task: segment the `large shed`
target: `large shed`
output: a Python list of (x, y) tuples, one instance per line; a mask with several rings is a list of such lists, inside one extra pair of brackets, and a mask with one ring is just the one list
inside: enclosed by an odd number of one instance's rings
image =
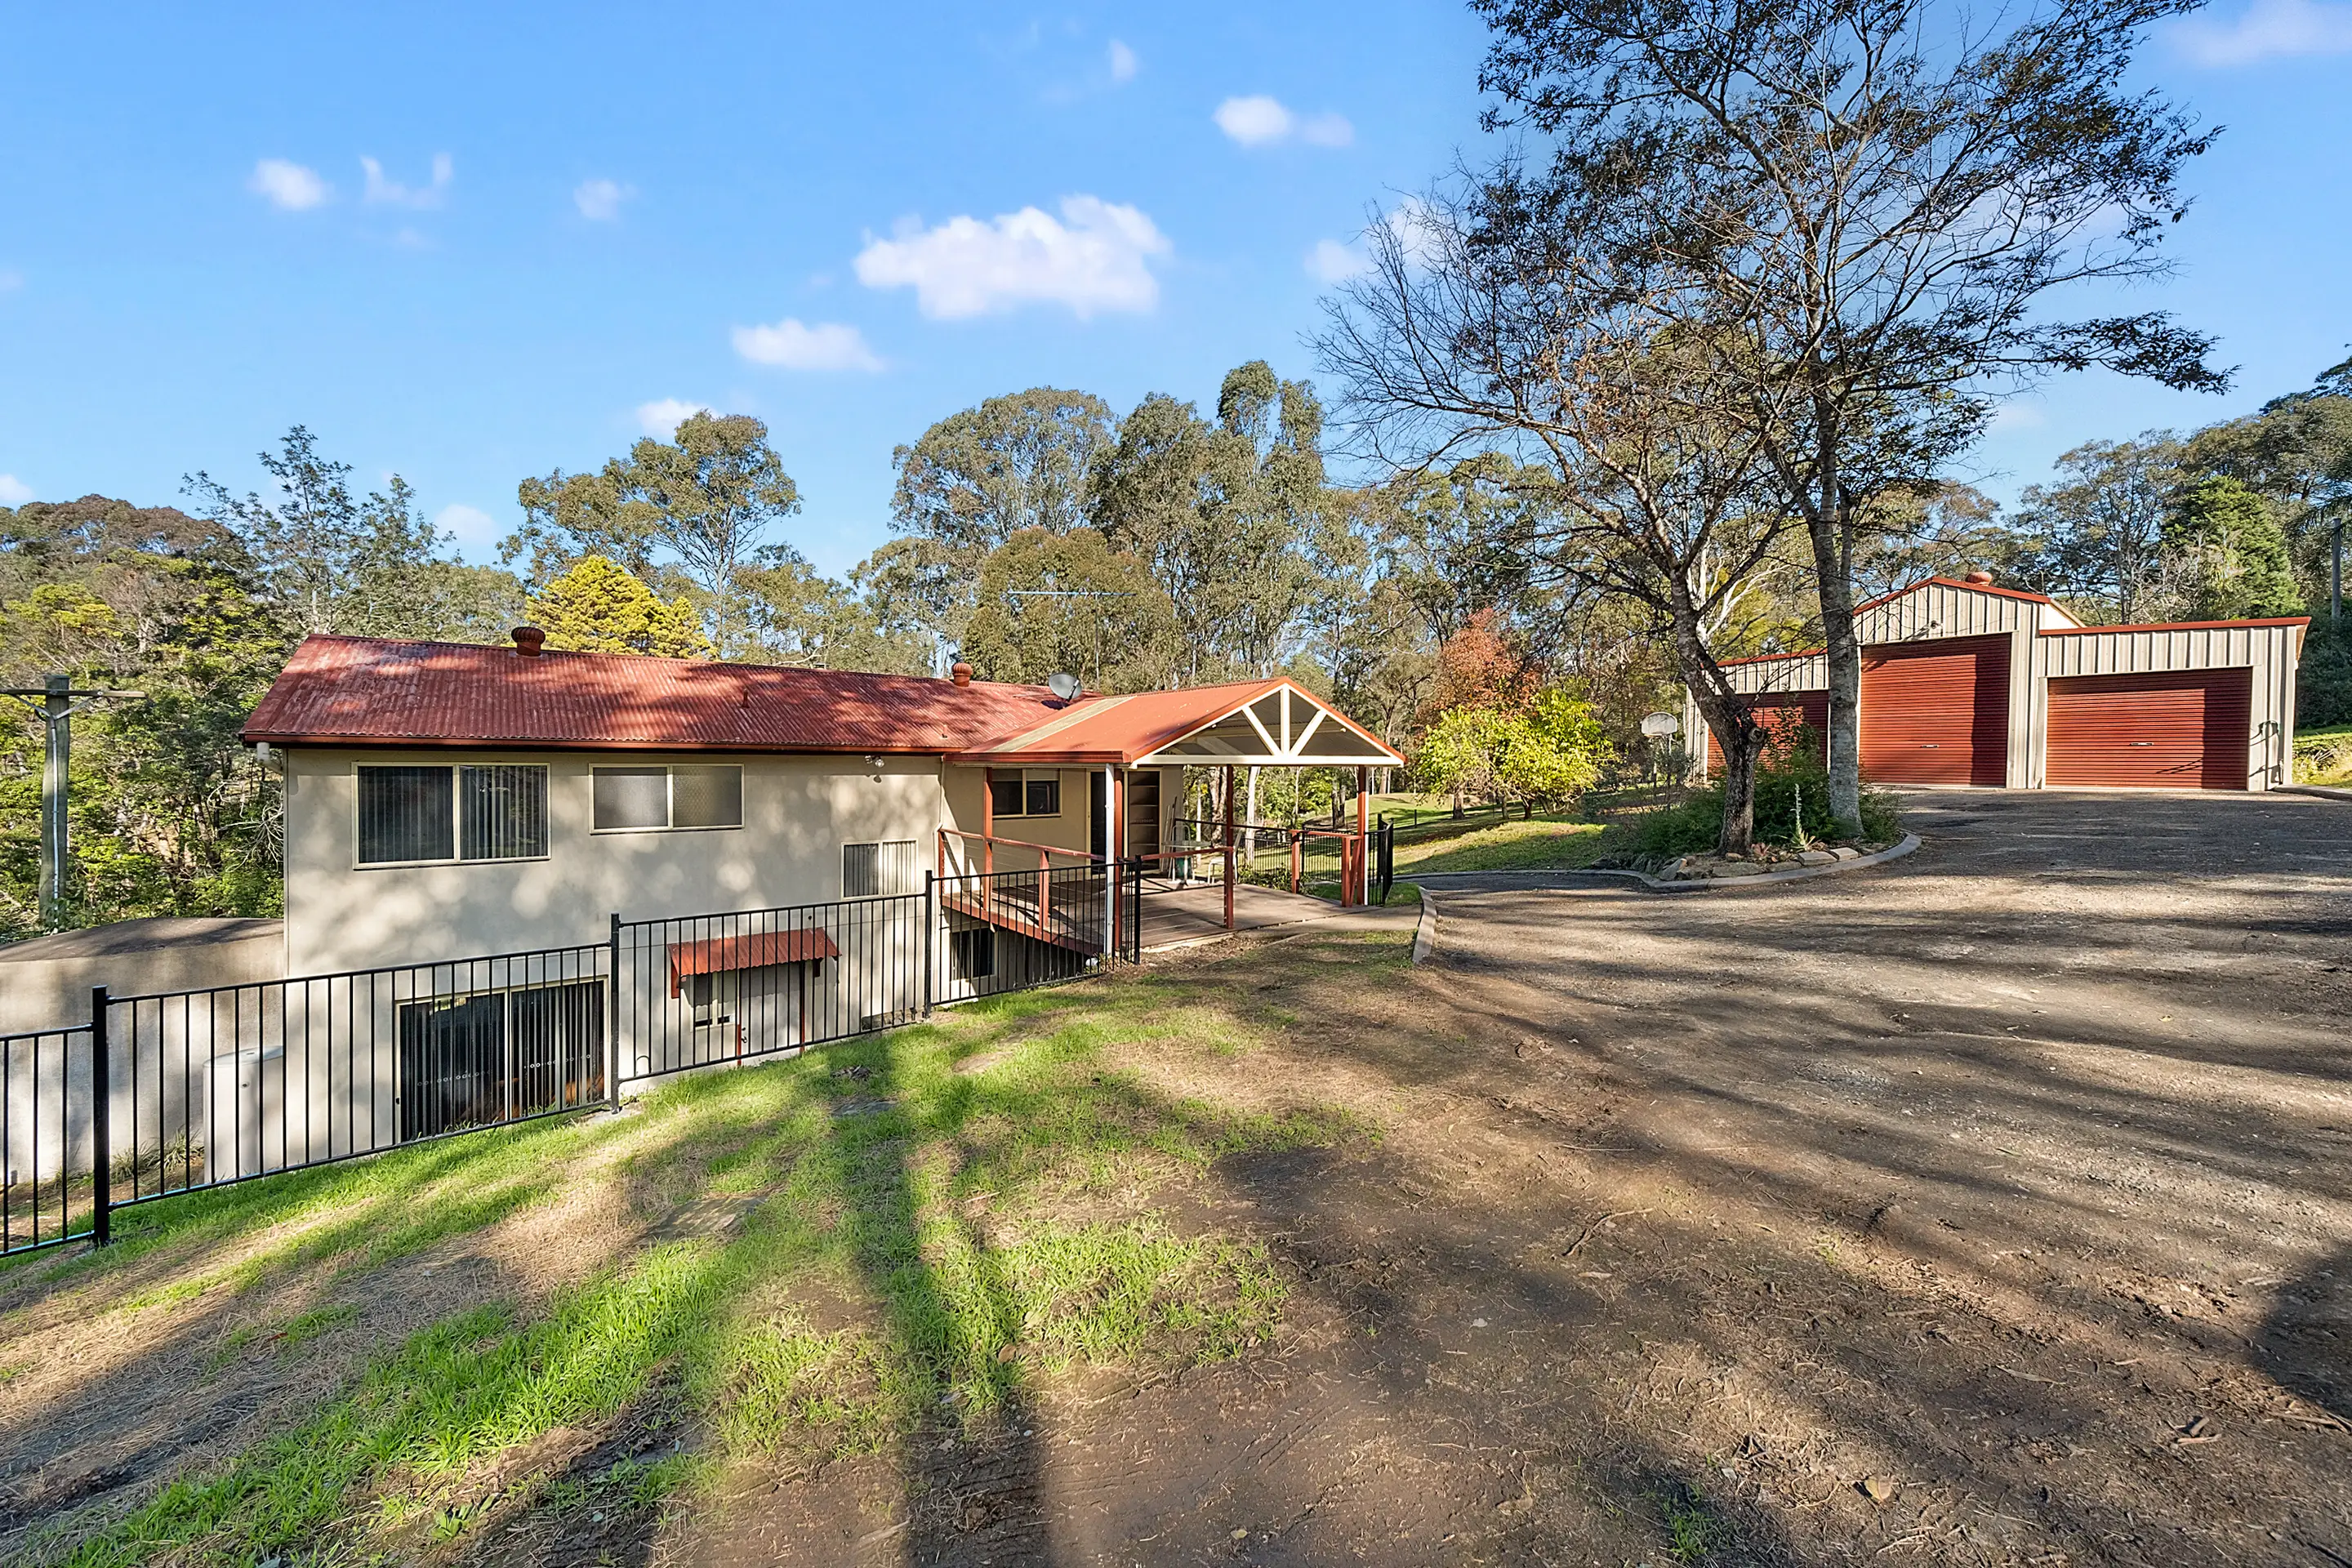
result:
[[(2291, 782), (2295, 673), (2308, 617), (2085, 627), (2048, 596), (1996, 586), (1987, 573), (1958, 580), (1936, 577), (1859, 606), (1855, 631), (1862, 645), (1861, 741), (1863, 770), (1873, 782), (2022, 788), (2095, 786), (2265, 790)], [(1821, 649), (1731, 662), (1733, 686), (1774, 723), (1826, 726), (1827, 658)], [(1695, 700), (1685, 697), (1685, 733), (1706, 730)], [(1710, 735), (1697, 764), (1702, 773), (1721, 759)]]

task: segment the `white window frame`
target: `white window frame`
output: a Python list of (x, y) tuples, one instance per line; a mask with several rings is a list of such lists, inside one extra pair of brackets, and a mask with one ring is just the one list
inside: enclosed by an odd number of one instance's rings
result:
[[(741, 763), (633, 763), (593, 764), (590, 770), (590, 829), (592, 836), (616, 835), (689, 833), (742, 830), (748, 815), (745, 771)], [(599, 826), (595, 825), (595, 775), (607, 772), (644, 772), (656, 767), (663, 771), (665, 788), (665, 823), (658, 826)], [(730, 824), (713, 824), (692, 826), (675, 826), (675, 782), (679, 768), (731, 769), (738, 774), (739, 821)]]
[[(551, 772), (546, 763), (478, 761), (469, 763), (364, 763), (353, 764), (352, 868), (355, 872), (447, 866), (491, 866), (530, 863), (551, 859), (553, 837)], [(450, 777), (450, 837), (452, 854), (429, 859), (367, 860), (361, 858), (362, 773), (390, 768), (415, 770), (438, 769)], [(464, 854), (463, 784), (459, 770), (469, 767), (528, 767), (541, 774), (542, 825), (547, 845), (538, 855), (467, 858)]]
[[(921, 890), (919, 839), (845, 841), (842, 847), (841, 896), (845, 899), (900, 897)], [(877, 893), (852, 893), (849, 885), (848, 852), (855, 848), (870, 848), (876, 851), (877, 874), (888, 870), (888, 850), (904, 849), (908, 885), (897, 888), (886, 887)]]

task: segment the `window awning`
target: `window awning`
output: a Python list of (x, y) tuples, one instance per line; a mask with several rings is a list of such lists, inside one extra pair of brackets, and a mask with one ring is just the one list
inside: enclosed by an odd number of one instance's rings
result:
[(669, 994), (674, 998), (681, 994), (682, 981), (689, 976), (819, 961), (838, 956), (838, 950), (827, 932), (819, 927), (670, 943), (668, 947)]
[(1333, 708), (1285, 678), (1222, 686), (1076, 699), (1055, 719), (1012, 738), (953, 754), (950, 761), (967, 765), (1238, 765), (1288, 767), (1402, 765), (1402, 756)]

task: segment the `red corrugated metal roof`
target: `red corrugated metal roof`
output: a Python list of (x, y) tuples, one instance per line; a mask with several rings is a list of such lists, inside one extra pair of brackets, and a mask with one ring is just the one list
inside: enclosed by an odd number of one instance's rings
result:
[(1375, 737), (1288, 679), (1274, 678), (1212, 686), (1083, 699), (1039, 725), (992, 742), (976, 745), (952, 759), (961, 763), (1034, 763), (1128, 765), (1286, 687), (1327, 714), (1326, 723), (1336, 722), (1382, 750), (1398, 763), (1402, 760)]
[(820, 928), (808, 928), (670, 943), (668, 947), (669, 995), (679, 997), (684, 977), (826, 960), (840, 956), (828, 932)]
[(1043, 688), (985, 682), (959, 687), (945, 679), (616, 655), (547, 652), (533, 658), (505, 647), (313, 635), (303, 641), (242, 731), (244, 740), (289, 745), (502, 745), (520, 748), (942, 753), (982, 746), (1030, 729), (1062, 711)]

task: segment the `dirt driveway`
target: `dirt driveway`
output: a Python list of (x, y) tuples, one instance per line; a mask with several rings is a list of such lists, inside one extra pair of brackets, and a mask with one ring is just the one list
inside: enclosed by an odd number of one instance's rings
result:
[(2352, 1563), (2352, 810), (2314, 799), (1949, 793), (1909, 800), (1925, 848), (1885, 871), (1721, 895), (1449, 890), (1439, 960), (1377, 995), (1318, 990), (1306, 942), (1207, 952), (1188, 959), (1288, 1025), (1276, 1044), (1235, 1064), (1137, 1063), (1178, 1093), (1231, 1089), (1353, 1108), (1384, 1130), (1375, 1148), (1230, 1161), (1178, 1221), (1266, 1237), (1298, 1280), (1273, 1352), (1164, 1383), (1050, 1398), (1003, 1442), (944, 1446), (739, 1499), (731, 1530), (708, 1516), (664, 1542), (677, 1560), (1280, 1563)]
[[(2317, 799), (1947, 794), (1911, 798), (1920, 851), (1875, 871), (1729, 893), (1445, 891), (1438, 962), (1412, 968), (1393, 934), (1300, 928), (1189, 950), (1065, 993), (1033, 1023), (1131, 1105), (1200, 1106), (1218, 1125), (1338, 1129), (1181, 1168), (1160, 1160), (1087, 1175), (1067, 1216), (1260, 1242), (1286, 1292), (1271, 1340), (1228, 1362), (1113, 1357), (1026, 1377), (1004, 1415), (927, 1421), (854, 1459), (732, 1459), (709, 1488), (635, 1498), (612, 1456), (714, 1446), (690, 1395), (723, 1415), (729, 1394), (658, 1378), (604, 1426), (560, 1429), (501, 1461), (478, 1529), (400, 1558), (424, 1564), (2268, 1564), (2352, 1567), (2352, 808)], [(393, 1263), (289, 1263), (259, 1300), (226, 1289), (164, 1306), (166, 1269), (222, 1270), (195, 1243), (109, 1269), (0, 1279), (0, 1524), (33, 1529), (67, 1497), (129, 1492), (229, 1462), (422, 1321), (496, 1295), (536, 1311), (566, 1275), (648, 1243), (614, 1226), (635, 1201), (586, 1184)], [(234, 1354), (233, 1317), (312, 1288), (357, 1304), (303, 1348)], [(980, 1194), (962, 1226), (976, 1247), (1017, 1221)], [(134, 1421), (68, 1391), (134, 1352), (143, 1372), (90, 1383)], [(87, 1561), (258, 1561), (179, 1548)], [(100, 1315), (145, 1338), (73, 1339)], [(562, 1470), (543, 1486), (498, 1490), (536, 1464)], [(802, 1304), (856, 1316), (856, 1301), (821, 1289)], [(1157, 1031), (1138, 994), (1190, 1021)], [(282, 1561), (342, 1561), (329, 1541)]]

